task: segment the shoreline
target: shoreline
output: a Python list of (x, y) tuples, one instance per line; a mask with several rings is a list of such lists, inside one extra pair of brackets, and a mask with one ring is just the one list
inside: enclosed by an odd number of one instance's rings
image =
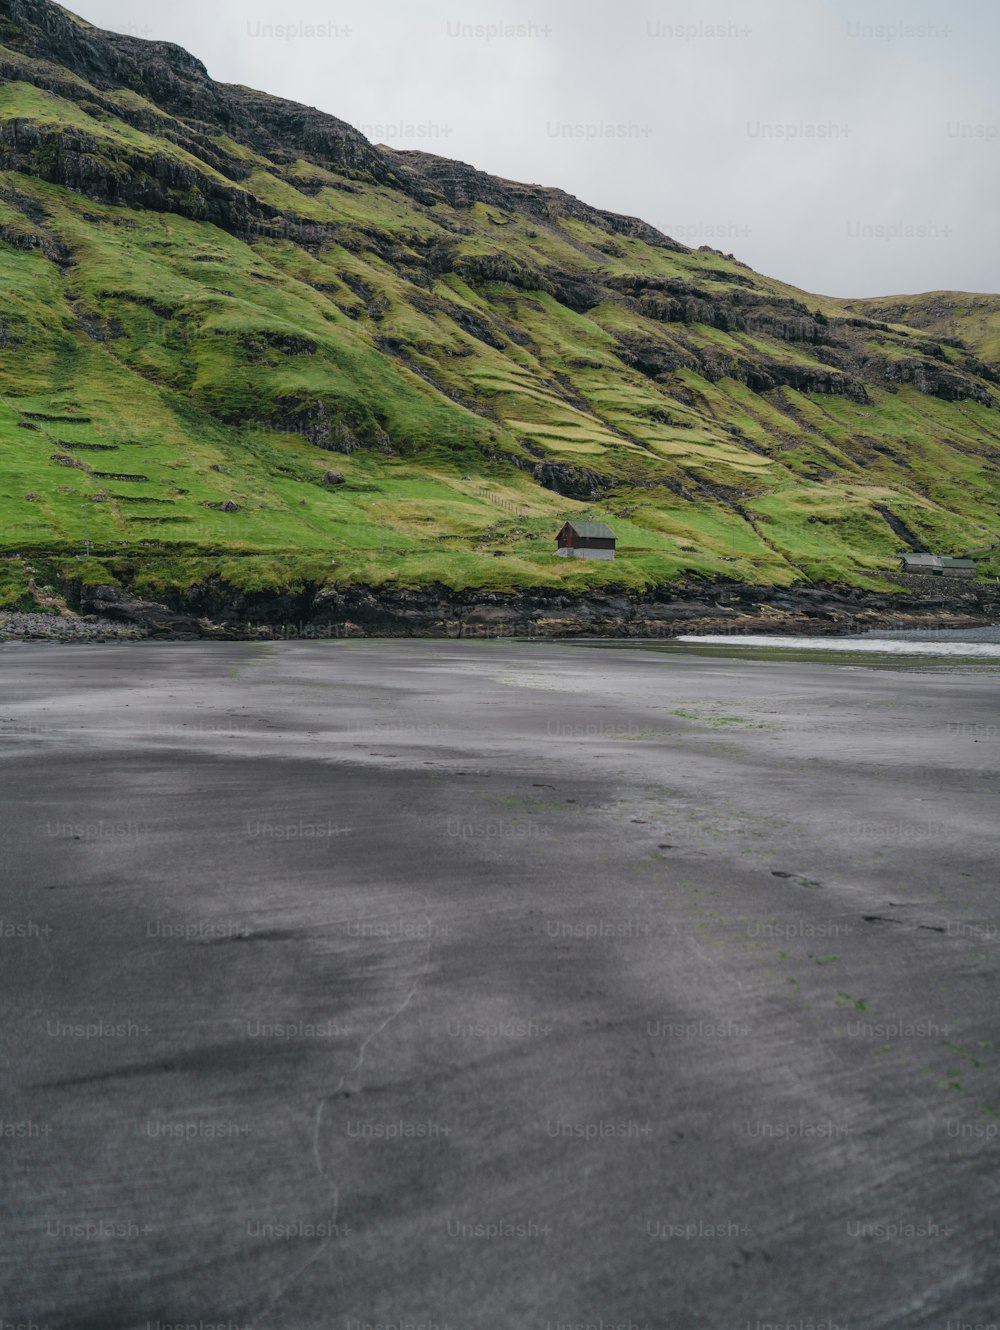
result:
[(164, 592), (158, 600), (146, 599), (128, 586), (108, 583), (88, 586), (68, 579), (45, 591), (44, 611), (0, 610), (0, 640), (102, 641), (121, 640), (264, 640), (348, 638), (494, 639), (561, 640), (584, 637), (611, 640), (668, 640), (689, 633), (738, 637), (762, 632), (784, 636), (859, 634), (874, 629), (955, 629), (989, 627), (1000, 623), (1000, 585), (900, 574), (891, 579), (898, 591), (819, 586), (762, 587), (739, 583), (707, 584), (690, 583), (633, 591), (611, 587), (574, 595), (548, 586), (513, 592), (447, 588), (439, 584), (420, 588), (355, 586), (340, 588), (307, 584), (294, 591), (279, 588), (245, 591), (216, 579)]
[(997, 619), (968, 616), (896, 616), (891, 619), (873, 619), (865, 615), (840, 623), (798, 616), (745, 616), (736, 621), (719, 618), (694, 619), (673, 625), (666, 631), (624, 631), (563, 621), (558, 626), (540, 625), (523, 630), (480, 623), (459, 624), (447, 632), (411, 626), (370, 630), (355, 624), (289, 623), (236, 626), (203, 622), (175, 629), (85, 616), (0, 611), (0, 644), (10, 642), (68, 644), (153, 641), (157, 642), (224, 641), (266, 642), (340, 640), (368, 641), (417, 640), (508, 640), (514, 642), (580, 642), (584, 641), (648, 643), (667, 642), (690, 636), (725, 637), (735, 642), (760, 635), (786, 638), (790, 644), (803, 637), (858, 638), (875, 631), (956, 631), (997, 626)]

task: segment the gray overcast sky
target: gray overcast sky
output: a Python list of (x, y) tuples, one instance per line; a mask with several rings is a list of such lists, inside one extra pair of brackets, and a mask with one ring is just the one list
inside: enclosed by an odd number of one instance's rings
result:
[(1000, 292), (997, 216), (1000, 199), (1000, 5), (994, 0), (665, 0), (627, 0), (605, 5), (571, 0), (378, 0), (169, 0), (71, 0), (67, 6), (101, 27), (180, 44), (199, 57), (217, 80), (241, 83), (325, 109), (393, 148), (425, 148), (509, 178), (561, 187), (595, 205), (640, 216), (687, 244), (712, 244), (766, 272), (816, 293), (860, 296), (944, 289)]

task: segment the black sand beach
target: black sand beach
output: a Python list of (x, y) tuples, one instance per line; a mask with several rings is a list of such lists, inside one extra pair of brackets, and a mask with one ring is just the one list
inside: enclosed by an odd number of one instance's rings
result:
[(0, 650), (4, 886), (0, 928), (2, 1027), (0, 1320), (60, 1330), (134, 1330), (180, 1323), (280, 1330), (386, 1325), (478, 1330), (569, 1325), (698, 1328), (821, 1323), (860, 1330), (947, 1330), (996, 1317), (1000, 1281), (997, 863), (1000, 727), (996, 673), (875, 669), (831, 659), (805, 663), (550, 644), (393, 642), (4, 645)]

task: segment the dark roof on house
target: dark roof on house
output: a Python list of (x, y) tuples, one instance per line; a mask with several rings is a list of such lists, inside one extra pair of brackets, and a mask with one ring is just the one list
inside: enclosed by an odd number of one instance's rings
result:
[(603, 522), (581, 521), (569, 521), (564, 524), (569, 526), (580, 536), (586, 538), (616, 539), (615, 535), (611, 528)]
[(968, 558), (955, 558), (927, 553), (908, 553), (901, 556), (902, 560), (906, 563), (919, 566), (935, 568), (976, 568), (975, 560)]

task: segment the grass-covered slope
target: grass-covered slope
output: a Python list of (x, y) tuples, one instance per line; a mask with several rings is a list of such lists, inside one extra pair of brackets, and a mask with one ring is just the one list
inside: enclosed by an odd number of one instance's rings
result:
[(1000, 365), (1000, 294), (978, 294), (950, 291), (938, 291), (926, 293), (841, 301), (842, 306), (847, 312), (923, 330), (948, 345), (967, 347), (994, 368)]
[[(661, 583), (691, 575), (764, 583), (875, 583), (907, 545), (955, 553), (991, 548), (1000, 529), (1000, 368), (990, 336), (957, 337), (953, 326), (905, 326), (900, 312), (807, 296), (710, 249), (688, 250), (639, 221), (601, 212), (557, 191), (496, 180), (460, 163), (375, 147), (341, 121), (258, 93), (213, 83), (197, 60), (173, 47), (99, 32), (46, 0), (0, 0), (0, 547), (9, 551), (78, 552), (87, 536), (101, 553), (274, 556), (225, 565), (234, 579), (286, 576), (289, 562), (319, 581), (490, 587)], [(568, 514), (606, 517), (620, 537), (616, 563), (583, 565), (552, 557), (554, 531)]]

